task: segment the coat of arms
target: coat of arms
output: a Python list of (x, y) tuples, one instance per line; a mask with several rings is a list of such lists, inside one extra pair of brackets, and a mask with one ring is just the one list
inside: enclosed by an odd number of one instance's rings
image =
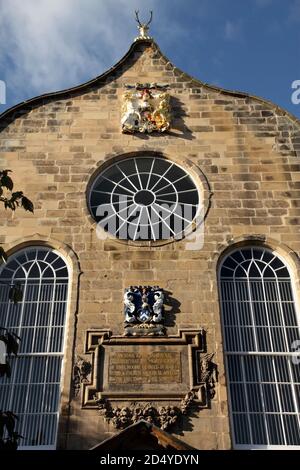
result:
[(168, 85), (152, 84), (137, 84), (134, 86), (128, 85), (126, 86), (127, 90), (123, 96), (122, 119), (121, 121), (123, 133), (133, 133), (135, 132), (150, 133), (154, 131), (160, 132), (164, 132), (170, 128), (170, 96), (167, 92)]
[(125, 325), (126, 335), (161, 335), (165, 334), (165, 330), (163, 326), (164, 320), (164, 291), (158, 286), (132, 286), (125, 289), (124, 296), (124, 305)]

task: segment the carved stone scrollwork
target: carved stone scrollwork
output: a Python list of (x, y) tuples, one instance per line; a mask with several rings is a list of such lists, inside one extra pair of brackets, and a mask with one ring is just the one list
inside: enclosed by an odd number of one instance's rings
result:
[(181, 416), (186, 414), (196, 398), (196, 393), (192, 391), (187, 393), (180, 403), (179, 407), (176, 406), (168, 405), (157, 407), (151, 403), (133, 403), (129, 406), (119, 407), (112, 407), (111, 403), (106, 399), (99, 399), (95, 396), (94, 398), (100, 412), (106, 421), (112, 422), (115, 428), (122, 429), (141, 420), (144, 420), (159, 427), (164, 430), (169, 429), (172, 425), (176, 424), (178, 420)]
[(205, 383), (206, 387), (207, 395), (209, 400), (213, 399), (215, 395), (215, 385), (218, 379), (217, 376), (217, 365), (211, 361), (214, 357), (214, 353), (209, 353), (211, 354), (206, 354), (200, 358), (200, 371), (199, 369), (200, 374), (199, 381)]
[(80, 391), (80, 387), (82, 383), (87, 383), (89, 382), (89, 378), (87, 377), (91, 374), (92, 368), (91, 362), (85, 361), (82, 357), (78, 356), (77, 355), (76, 361), (74, 365), (73, 372), (73, 378), (74, 396), (76, 397)]

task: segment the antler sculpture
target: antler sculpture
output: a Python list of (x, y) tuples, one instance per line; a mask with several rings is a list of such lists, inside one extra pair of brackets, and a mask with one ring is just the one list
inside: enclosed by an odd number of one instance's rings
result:
[(153, 12), (151, 10), (150, 13), (150, 18), (148, 22), (146, 23), (141, 23), (138, 15), (140, 11), (136, 10), (135, 9), (135, 13), (137, 24), (138, 22), (138, 27), (140, 35), (139, 38), (148, 38), (148, 36), (149, 26), (152, 20), (153, 16)]

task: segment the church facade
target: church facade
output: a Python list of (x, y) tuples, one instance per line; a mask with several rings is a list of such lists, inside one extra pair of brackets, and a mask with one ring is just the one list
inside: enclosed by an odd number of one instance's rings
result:
[[(19, 356), (13, 360), (11, 378), (0, 378), (0, 408), (13, 410), (19, 417), (18, 430), (23, 437), (20, 448), (59, 449), (89, 449), (144, 419), (194, 449), (300, 448), (300, 370), (299, 357), (300, 193), (300, 123), (296, 118), (272, 103), (244, 93), (227, 91), (192, 78), (172, 65), (152, 39), (142, 34), (118, 63), (101, 76), (75, 88), (37, 97), (11, 108), (0, 116), (0, 145), (1, 169), (11, 168), (14, 182), (34, 202), (35, 214), (18, 211), (14, 216), (4, 211), (1, 218), (1, 241), (10, 258), (1, 268), (0, 324), (21, 336)], [(23, 301), (15, 305), (8, 300), (8, 286), (18, 283), (23, 287)]]

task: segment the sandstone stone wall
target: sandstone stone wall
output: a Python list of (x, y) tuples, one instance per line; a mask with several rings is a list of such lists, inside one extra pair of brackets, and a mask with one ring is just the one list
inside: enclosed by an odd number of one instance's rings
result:
[[(59, 444), (63, 448), (88, 448), (116, 432), (93, 410), (82, 410), (80, 398), (70, 399), (72, 361), (75, 353), (84, 356), (85, 331), (89, 328), (106, 328), (117, 334), (123, 334), (122, 296), (124, 287), (133, 284), (158, 284), (170, 292), (175, 304), (174, 323), (168, 334), (176, 334), (179, 328), (206, 328), (208, 351), (214, 352), (219, 371), (219, 381), (211, 407), (190, 418), (189, 430), (175, 430), (178, 436), (192, 446), (202, 449), (227, 449), (231, 447), (217, 280), (217, 267), (221, 254), (234, 243), (257, 242), (278, 250), (290, 260), (299, 289), (299, 273), (295, 255), (300, 249), (300, 125), (297, 120), (276, 106), (245, 94), (231, 93), (202, 84), (176, 69), (151, 41), (141, 41), (134, 44), (127, 57), (107, 74), (85, 86), (59, 94), (38, 99), (5, 114), (0, 121), (0, 167), (11, 169), (16, 188), (23, 190), (35, 202), (35, 214), (27, 214), (20, 210), (15, 215), (2, 210), (0, 240), (11, 253), (29, 243), (45, 243), (61, 251), (67, 258), (73, 269), (65, 354)], [(86, 192), (90, 179), (103, 163), (130, 153), (146, 151), (157, 152), (189, 169), (191, 164), (203, 171), (208, 183), (206, 197), (211, 190), (210, 207), (206, 216), (203, 248), (195, 251), (186, 250), (184, 240), (166, 244), (148, 244), (141, 246), (110, 240), (101, 241), (96, 236), (96, 226), (87, 209)], [(125, 135), (120, 132), (121, 100), (124, 83), (165, 82), (171, 86), (173, 120), (171, 132), (161, 135)]]

